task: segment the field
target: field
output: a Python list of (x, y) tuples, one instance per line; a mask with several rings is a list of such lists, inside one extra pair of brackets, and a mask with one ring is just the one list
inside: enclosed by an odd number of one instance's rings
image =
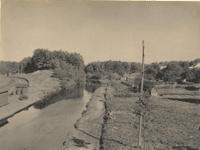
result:
[[(184, 88), (181, 92), (181, 89), (170, 89), (175, 92), (167, 91), (162, 91), (161, 89), (158, 91), (163, 93), (168, 92), (167, 94), (168, 98), (160, 96), (153, 98), (153, 105), (152, 110), (148, 113), (143, 120), (142, 142), (143, 150), (196, 150), (200, 149), (200, 133), (199, 129), (200, 125), (200, 107), (199, 103), (200, 99), (198, 95), (197, 91), (190, 91), (188, 95), (179, 93), (185, 93)], [(116, 89), (114, 95), (116, 96), (121, 94), (119, 93), (127, 93), (124, 95), (130, 95), (133, 97), (113, 97), (112, 99), (108, 99), (105, 103), (106, 109), (106, 115), (104, 119), (103, 131), (101, 141), (101, 150), (130, 150), (138, 149), (136, 147), (138, 143), (139, 117), (133, 113), (136, 107), (136, 102), (139, 98), (132, 93), (128, 87), (120, 83), (120, 81), (116, 81), (118, 82), (113, 83), (113, 87)], [(188, 96), (192, 99), (194, 95), (197, 102), (188, 102), (184, 101), (184, 96)], [(173, 99), (168, 96), (175, 96), (180, 95), (179, 100)], [(169, 94), (174, 93), (171, 95)]]

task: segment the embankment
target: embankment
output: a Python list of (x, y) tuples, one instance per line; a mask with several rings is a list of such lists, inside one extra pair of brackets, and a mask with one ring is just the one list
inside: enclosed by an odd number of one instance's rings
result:
[[(28, 94), (28, 99), (24, 100), (19, 100), (19, 95), (15, 95), (15, 91), (14, 93), (15, 88), (11, 88), (10, 90), (14, 90), (10, 93), (12, 93), (8, 98), (8, 100), (9, 104), (5, 106), (1, 107), (0, 112), (0, 122), (2, 119), (4, 123), (7, 118), (11, 117), (17, 113), (28, 107), (29, 107), (39, 100), (40, 100), (46, 96), (47, 95), (51, 94), (51, 93), (61, 89), (60, 86), (60, 80), (55, 78), (52, 78), (51, 76), (52, 72), (47, 70), (43, 70), (45, 71), (38, 71), (33, 73), (27, 74), (16, 75), (12, 77), (14, 80), (14, 77), (20, 77), (19, 82), (22, 80), (22, 77), (28, 80), (29, 81)], [(18, 80), (18, 78), (15, 79)]]
[(93, 94), (90, 100), (86, 106), (86, 110), (82, 112), (82, 118), (78, 119), (74, 126), (75, 130), (69, 135), (68, 139), (64, 142), (65, 148), (74, 149), (89, 149), (93, 150), (94, 149), (99, 150), (100, 146), (100, 140), (102, 132), (102, 127), (104, 120), (105, 112), (105, 108), (104, 104), (106, 99), (111, 98), (113, 89), (112, 87), (99, 87)]

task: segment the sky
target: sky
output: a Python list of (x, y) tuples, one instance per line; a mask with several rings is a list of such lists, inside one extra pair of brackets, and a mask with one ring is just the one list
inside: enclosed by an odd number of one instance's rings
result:
[(40, 48), (51, 50), (60, 50), (79, 53), (82, 55), (86, 64), (93, 61), (103, 61), (112, 60), (132, 62), (142, 62), (142, 42), (144, 39), (145, 53), (145, 63), (176, 60), (176, 61), (185, 60), (193, 60), (200, 57), (200, 2), (146, 2), (114, 1), (110, 2), (90, 1), (38, 0), (2, 0), (1, 23), (1, 32), (2, 30), (0, 60), (7, 61), (20, 61), (25, 57), (32, 56), (35, 49)]

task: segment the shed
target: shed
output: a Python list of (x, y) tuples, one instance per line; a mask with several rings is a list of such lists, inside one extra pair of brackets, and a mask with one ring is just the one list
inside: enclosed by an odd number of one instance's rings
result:
[(24, 83), (18, 83), (15, 85), (16, 89), (16, 95), (19, 95), (24, 97), (28, 97), (28, 84)]

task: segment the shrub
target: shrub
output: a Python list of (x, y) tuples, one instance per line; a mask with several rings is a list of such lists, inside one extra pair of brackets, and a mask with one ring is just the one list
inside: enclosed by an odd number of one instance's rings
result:
[(60, 79), (61, 80), (65, 78), (66, 76), (66, 71), (65, 71), (60, 68), (57, 68), (54, 70), (53, 77), (56, 77)]
[[(144, 92), (149, 91), (156, 85), (156, 82), (154, 81), (144, 80), (143, 85), (143, 91), (146, 91)], [(141, 87), (141, 83), (140, 81), (139, 88), (140, 90)]]
[(94, 75), (89, 79), (100, 79), (102, 77), (99, 75)]

